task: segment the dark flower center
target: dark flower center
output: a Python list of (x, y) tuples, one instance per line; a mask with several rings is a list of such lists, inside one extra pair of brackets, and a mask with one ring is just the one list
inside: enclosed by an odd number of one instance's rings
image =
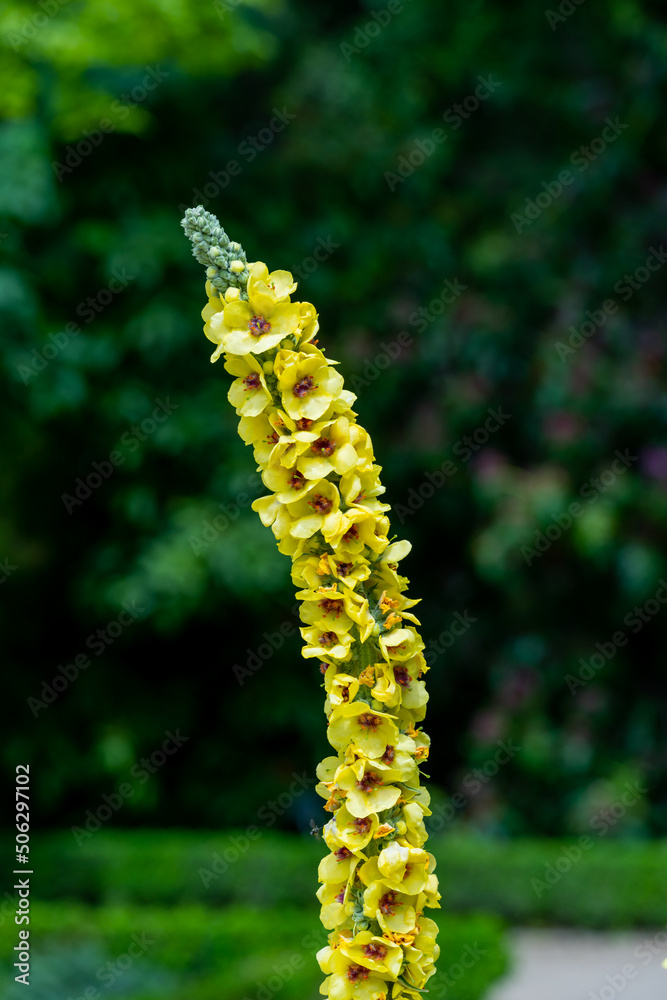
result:
[(395, 758), (395, 748), (391, 745), (387, 745), (384, 753), (381, 758), (381, 761), (384, 763), (389, 764), (393, 762)]
[(304, 476), (298, 471), (294, 472), (289, 481), (289, 486), (294, 489), (298, 490), (302, 489), (306, 481)]
[(356, 783), (358, 788), (363, 792), (369, 792), (375, 787), (382, 784), (382, 779), (376, 772), (366, 772), (360, 780)]
[(392, 908), (396, 906), (396, 893), (390, 892), (383, 895), (379, 903), (379, 910), (385, 915), (394, 915), (395, 910)]
[(334, 856), (337, 861), (341, 862), (347, 859), (352, 856), (352, 852), (346, 847), (341, 847), (334, 852)]
[(308, 431), (312, 425), (313, 420), (308, 418), (303, 417), (296, 421), (296, 426), (297, 430), (302, 431)]
[(311, 451), (321, 456), (328, 457), (333, 454), (336, 446), (332, 440), (322, 437), (321, 437), (311, 445)]
[(338, 618), (343, 608), (343, 601), (334, 599), (324, 598), (318, 605), (322, 610), (324, 617), (330, 613), (335, 613), (337, 619)]
[(340, 562), (336, 564), (338, 572), (340, 576), (345, 577), (349, 575), (353, 568), (353, 564), (350, 562)]
[(364, 954), (367, 958), (375, 960), (380, 960), (384, 959), (387, 953), (387, 948), (382, 945), (370, 943), (364, 947)]
[(316, 493), (312, 500), (308, 501), (309, 505), (317, 512), (321, 514), (325, 514), (329, 512), (333, 505), (333, 501), (326, 497)]
[(293, 394), (298, 397), (303, 397), (315, 387), (314, 379), (309, 375), (307, 375), (294, 385), (293, 390)]
[(331, 631), (321, 634), (319, 642), (321, 643), (319, 644), (328, 648), (337, 644), (338, 642), (338, 637), (336, 633)]
[(360, 835), (366, 834), (370, 829), (372, 825), (372, 820), (368, 817), (363, 817), (361, 818), (354, 818), (353, 824), (355, 828), (355, 832)]
[(252, 372), (243, 379), (243, 383), (246, 387), (243, 391), (253, 390), (259, 387), (261, 383), (260, 375), (256, 372)]
[(376, 731), (382, 720), (376, 715), (369, 712), (361, 714), (358, 719), (358, 723), (361, 728), (366, 730), (370, 729), (374, 732)]
[(408, 688), (410, 687), (411, 679), (408, 669), (405, 667), (394, 667), (393, 670), (394, 676), (397, 683), (402, 686)]
[(271, 324), (261, 315), (255, 315), (248, 321), (248, 328), (253, 336), (258, 337), (270, 332), (271, 328)]
[(368, 978), (369, 974), (369, 970), (363, 966), (355, 965), (350, 965), (347, 972), (348, 979), (352, 982), (356, 982)]

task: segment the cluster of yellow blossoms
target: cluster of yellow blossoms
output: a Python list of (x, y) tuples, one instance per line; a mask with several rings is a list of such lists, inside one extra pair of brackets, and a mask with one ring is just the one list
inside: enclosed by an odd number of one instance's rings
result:
[(420, 763), (428, 757), (430, 740), (417, 725), (424, 717), (428, 697), (422, 676), (427, 669), (412, 607), (418, 602), (404, 596), (408, 581), (398, 573), (398, 562), (409, 552), (409, 542), (388, 540), (389, 520), (369, 435), (356, 421), (354, 394), (344, 389), (342, 377), (317, 345), (318, 317), (312, 304), (291, 301), (296, 285), (287, 271), (270, 272), (263, 263), (248, 264), (237, 243), (231, 245), (214, 217), (199, 209), (189, 210), (183, 223), (198, 259), (207, 264), (207, 304), (202, 313), (205, 335), (216, 345), (211, 361), (223, 356), (226, 370), (234, 377), (228, 397), (240, 417), (239, 435), (252, 449), (268, 494), (252, 504), (265, 525), (272, 527), (280, 551), (290, 556), (303, 625), (304, 657), (318, 659), (326, 693), (327, 736), (336, 753), (318, 765), (318, 788), (332, 817), (322, 830), (329, 853), (319, 866), (321, 921), (330, 932), (328, 945), (316, 956), (326, 977), (320, 992), (334, 1000), (415, 1000), (433, 974), (438, 952), (436, 923), (422, 914), (425, 908), (440, 905), (433, 857), (425, 849), (429, 794), (420, 784)]

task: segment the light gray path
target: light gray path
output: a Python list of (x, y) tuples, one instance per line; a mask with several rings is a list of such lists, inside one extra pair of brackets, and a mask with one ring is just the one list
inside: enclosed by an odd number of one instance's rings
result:
[(661, 965), (667, 955), (667, 929), (653, 931), (608, 933), (550, 929), (514, 929), (508, 934), (514, 965), (513, 971), (492, 989), (486, 1000), (617, 1000), (667, 1000), (667, 971)]

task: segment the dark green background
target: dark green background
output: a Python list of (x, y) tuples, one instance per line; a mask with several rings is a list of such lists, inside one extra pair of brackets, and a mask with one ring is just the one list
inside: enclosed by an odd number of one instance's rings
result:
[[(301, 659), (295, 633), (241, 686), (233, 669), (285, 622), (295, 624), (289, 564), (246, 504), (229, 528), (195, 552), (206, 522), (246, 491), (255, 464), (237, 436), (222, 365), (212, 368), (200, 324), (204, 276), (179, 228), (181, 209), (232, 159), (243, 166), (206, 204), (249, 255), (276, 268), (300, 267), (322, 240), (340, 245), (298, 288), (320, 312), (321, 340), (358, 394), (359, 419), (372, 433), (390, 503), (406, 507), (432, 471), (453, 460), (457, 472), (413, 514), (394, 517), (394, 529), (414, 544), (405, 567), (420, 605), (426, 645), (448, 630), (457, 612), (477, 619), (431, 666), (428, 729), (436, 737), (430, 775), (447, 826), (468, 824), (498, 834), (578, 835), (610, 817), (609, 837), (665, 834), (665, 610), (634, 634), (623, 618), (657, 593), (665, 567), (667, 459), (663, 274), (660, 270), (629, 296), (614, 287), (661, 247), (666, 202), (664, 126), (667, 31), (659, 5), (624, 0), (576, 5), (557, 22), (535, 3), (409, 1), (377, 32), (373, 4), (281, 2), (186, 4), (170, 13), (144, 0), (66, 5), (34, 26), (35, 6), (10, 1), (0, 18), (4, 49), (0, 66), (0, 301), (3, 334), (0, 559), (7, 559), (0, 591), (3, 641), (2, 756), (8, 774), (23, 760), (32, 764), (34, 823), (47, 827), (78, 825), (125, 781), (134, 788), (111, 822), (120, 826), (244, 827), (327, 752), (318, 666)], [(36, 717), (26, 701), (87, 650), (92, 664)], [(630, 639), (573, 696), (565, 680), (621, 629)], [(61, 497), (118, 450), (124, 463), (69, 514)], [(577, 501), (583, 516), (530, 565), (521, 551)], [(85, 643), (130, 601), (143, 612), (98, 658)], [(177, 728), (189, 740), (143, 783), (135, 766)], [(619, 306), (572, 354), (556, 348), (609, 298)], [(447, 136), (392, 192), (387, 176), (436, 130)], [(322, 815), (311, 792), (275, 814), (275, 823), (292, 829)], [(617, 449), (632, 455), (630, 467), (591, 502), (579, 490), (610, 467)], [(521, 749), (473, 794), (469, 771), (493, 759), (501, 739)], [(510, 417), (467, 462), (461, 442), (499, 408)], [(490, 75), (500, 85), (462, 122), (442, 117)], [(295, 118), (251, 160), (242, 143), (268, 126), (277, 107)], [(106, 289), (115, 268), (134, 277), (90, 323), (84, 301)], [(175, 403), (174, 414), (139, 444), (130, 429), (151, 415), (157, 398)], [(151, 68), (169, 74), (131, 110), (125, 101)], [(624, 127), (598, 156), (576, 153), (601, 135), (609, 118)], [(33, 352), (46, 352), (72, 321), (81, 328), (40, 371)], [(371, 364), (405, 330), (412, 342), (383, 371)], [(629, 781), (646, 790), (622, 816), (607, 814)], [(435, 307), (446, 280), (467, 286), (453, 303)], [(85, 129), (99, 142), (76, 166)], [(447, 811), (445, 799), (459, 790), (465, 805)], [(566, 169), (572, 179), (557, 197), (557, 177)], [(410, 323), (421, 306), (433, 319)]]

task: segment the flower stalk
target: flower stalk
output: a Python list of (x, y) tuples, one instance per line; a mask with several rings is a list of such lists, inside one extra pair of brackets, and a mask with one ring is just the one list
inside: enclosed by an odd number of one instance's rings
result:
[(321, 921), (329, 933), (329, 944), (316, 955), (324, 975), (321, 993), (335, 1000), (416, 1000), (435, 971), (437, 925), (423, 910), (440, 906), (434, 857), (425, 850), (429, 794), (420, 784), (422, 762), (428, 758), (430, 740), (419, 724), (424, 719), (428, 697), (422, 678), (427, 669), (417, 619), (411, 610), (418, 602), (405, 596), (408, 580), (399, 573), (399, 562), (411, 550), (408, 541), (389, 541), (389, 505), (379, 499), (384, 492), (370, 439), (352, 408), (356, 398), (317, 343), (318, 317), (312, 303), (293, 301), (296, 284), (288, 271), (269, 271), (264, 262), (248, 263), (240, 244), (231, 242), (215, 217), (200, 208), (188, 209), (182, 223), (198, 261), (206, 267), (208, 302), (202, 312), (205, 336), (215, 345), (211, 362), (221, 357), (233, 380), (227, 396), (239, 417), (239, 435), (252, 450), (268, 494), (252, 504), (264, 524), (273, 530), (279, 550), (292, 559), (292, 577), (300, 602), (304, 658), (316, 660), (323, 677), (328, 740), (335, 752), (318, 765), (318, 790), (331, 817), (322, 830), (328, 853), (319, 866)]

